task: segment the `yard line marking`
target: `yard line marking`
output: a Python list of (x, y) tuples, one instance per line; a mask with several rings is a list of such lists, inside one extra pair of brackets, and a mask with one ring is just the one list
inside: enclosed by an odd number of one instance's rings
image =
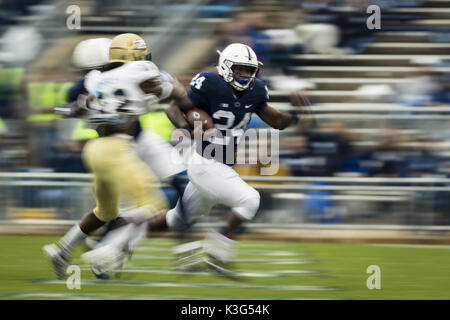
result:
[(87, 294), (65, 293), (14, 293), (12, 294), (4, 294), (0, 295), (0, 299), (15, 299), (19, 300), (26, 299), (51, 299), (74, 300), (183, 300), (187, 299), (210, 300), (231, 300), (229, 299), (238, 300), (330, 300), (328, 299), (308, 299), (304, 298), (278, 297), (243, 298), (239, 299), (234, 296), (201, 296), (195, 295), (191, 296), (185, 295), (179, 295), (137, 294), (129, 295), (125, 294)]
[[(311, 255), (308, 253), (301, 252), (279, 251), (256, 250), (244, 250), (238, 249), (237, 254), (240, 255), (251, 255), (274, 256), (288, 256), (292, 257), (299, 256), (304, 256)], [(145, 252), (143, 253), (159, 252), (163, 253), (172, 254), (171, 250), (167, 248), (149, 247), (139, 247), (141, 246), (134, 248), (134, 252)]]
[(284, 249), (287, 247), (300, 247), (302, 243), (297, 242), (273, 243), (274, 242), (266, 243), (253, 243), (239, 242), (238, 241), (237, 246), (243, 248), (277, 248)]
[[(267, 243), (249, 243), (244, 240), (237, 242), (237, 247), (241, 248), (275, 248), (286, 249), (286, 246), (291, 247), (298, 247), (302, 244), (298, 242), (285, 242), (275, 243), (271, 241)], [(139, 246), (143, 247), (156, 245), (159, 246), (173, 246), (180, 245), (178, 241), (174, 239), (173, 241), (169, 239), (159, 239), (157, 238), (153, 239), (144, 239), (140, 242)]]
[(422, 248), (441, 249), (450, 249), (450, 245), (436, 245), (416, 244), (370, 244), (370, 246), (390, 247), (410, 248)]
[[(179, 267), (173, 266), (155, 266), (143, 264), (126, 263), (124, 266), (124, 269), (148, 270), (167, 270), (180, 271)], [(284, 274), (321, 274), (326, 273), (326, 271), (316, 270), (299, 270), (301, 269), (292, 270), (286, 269), (288, 270), (272, 270), (264, 271), (265, 273)], [(251, 273), (258, 273), (262, 270), (239, 269), (238, 271), (242, 272)], [(90, 264), (80, 264), (79, 267), (82, 268), (90, 268)]]
[[(243, 263), (256, 263), (279, 264), (304, 264), (319, 263), (313, 260), (291, 259), (270, 259), (248, 258), (235, 258), (230, 260), (230, 262)], [(143, 254), (134, 254), (131, 260), (174, 260), (174, 257), (170, 256), (162, 256)]]
[(310, 255), (309, 253), (299, 252), (281, 251), (263, 252), (266, 250), (257, 250), (243, 251), (239, 250), (239, 253), (255, 254), (259, 254), (269, 256), (292, 256), (290, 257), (297, 256), (301, 256)]
[(239, 258), (235, 259), (230, 259), (231, 262), (248, 263), (254, 263), (275, 264), (307, 264), (316, 263), (318, 262), (312, 260), (294, 259), (278, 259), (280, 260), (272, 259), (262, 259), (242, 258)]
[(171, 248), (162, 247), (158, 247), (142, 246), (139, 245), (138, 247), (134, 248), (133, 252), (168, 252), (172, 253)]
[[(196, 288), (234, 288), (249, 289), (268, 290), (291, 291), (332, 291), (341, 290), (337, 287), (312, 285), (289, 285), (267, 284), (250, 284), (238, 282), (234, 283), (192, 282), (188, 283), (184, 282), (161, 282), (133, 281), (125, 280), (117, 281), (91, 280), (84, 280), (81, 284), (82, 286), (91, 285), (116, 286), (152, 287), (179, 288), (179, 287)], [(37, 279), (32, 281), (32, 282), (44, 284), (59, 284), (66, 285), (66, 281), (62, 280)]]
[[(293, 273), (293, 272), (285, 273), (287, 272), (270, 272), (248, 271), (238, 270), (235, 272), (237, 277), (241, 277), (250, 278), (254, 277), (259, 278), (296, 277), (305, 277), (317, 275), (321, 272), (313, 272), (305, 271)], [(142, 268), (125, 268), (118, 272), (121, 273), (152, 273), (156, 274), (177, 275), (194, 275), (211, 276), (215, 274), (207, 271), (199, 271), (177, 270), (148, 269)], [(81, 270), (86, 271), (91, 271), (90, 267), (81, 267)]]

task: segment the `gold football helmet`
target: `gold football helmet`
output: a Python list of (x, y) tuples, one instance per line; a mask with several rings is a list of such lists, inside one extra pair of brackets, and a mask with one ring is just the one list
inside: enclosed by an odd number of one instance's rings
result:
[(126, 62), (133, 61), (146, 60), (148, 53), (147, 45), (143, 39), (139, 36), (135, 34), (131, 33), (125, 33), (114, 37), (111, 43), (109, 50), (109, 63), (118, 62)]

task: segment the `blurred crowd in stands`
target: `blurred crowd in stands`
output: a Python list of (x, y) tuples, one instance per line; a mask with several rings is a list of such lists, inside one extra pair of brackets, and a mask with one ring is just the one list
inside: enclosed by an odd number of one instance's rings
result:
[[(267, 83), (271, 96), (270, 105), (286, 108), (290, 106), (290, 93), (295, 91), (310, 101), (317, 116), (317, 127), (302, 121), (295, 127), (280, 133), (280, 176), (415, 177), (450, 177), (450, 133), (449, 128), (450, 86), (449, 60), (450, 44), (450, 2), (429, 0), (217, 0), (201, 3), (192, 22), (193, 29), (201, 27), (204, 31), (180, 36), (188, 45), (179, 52), (163, 52), (168, 56), (175, 56), (171, 63), (163, 66), (187, 86), (198, 71), (214, 71), (218, 56), (216, 52), (232, 42), (246, 43), (254, 49), (263, 65), (257, 75)], [(81, 0), (82, 29), (69, 31), (65, 27), (66, 11), (63, 1), (54, 3), (40, 0), (0, 0), (0, 171), (26, 171), (85, 172), (81, 157), (81, 150), (87, 141), (98, 136), (80, 119), (65, 119), (53, 113), (52, 108), (66, 104), (71, 87), (83, 73), (75, 69), (70, 55), (78, 41), (92, 37), (112, 37), (121, 32), (139, 32), (149, 42), (151, 52), (159, 35), (150, 29), (165, 24), (177, 28), (168, 18), (187, 18), (191, 3), (177, 0), (159, 1), (129, 0), (125, 1)], [(41, 190), (24, 189), (20, 207), (58, 206), (71, 219), (84, 198), (79, 189), (45, 188)], [(311, 190), (304, 193), (310, 200), (302, 202), (305, 214), (304, 221), (343, 222), (344, 212), (352, 210), (350, 200), (342, 207), (329, 197), (340, 193), (326, 190)], [(426, 214), (416, 215), (407, 223), (448, 223), (449, 198), (446, 192), (416, 192), (411, 203), (421, 213), (434, 211), (441, 214), (428, 219)], [(154, 130), (169, 141), (173, 128), (162, 110), (140, 117), (144, 130)], [(295, 222), (298, 217), (298, 207), (270, 196), (262, 197), (262, 208), (274, 208), (274, 212), (292, 211)], [(366, 26), (368, 5), (378, 5), (381, 10), (381, 29), (370, 29)], [(376, 214), (412, 209), (390, 210), (390, 201), (384, 203), (373, 202)], [(251, 166), (239, 166), (235, 169), (243, 176), (260, 174)], [(350, 107), (349, 115), (333, 111), (321, 112), (320, 107), (343, 108)], [(253, 117), (249, 128), (267, 128), (259, 118)], [(274, 214), (261, 219), (280, 221), (288, 218)], [(421, 109), (443, 107), (442, 112), (427, 113)], [(48, 18), (58, 3), (60, 12), (56, 18)], [(164, 34), (178, 42), (175, 29)], [(359, 201), (355, 213), (364, 212), (364, 206)], [(382, 105), (383, 111), (378, 112), (365, 110)], [(162, 57), (154, 55), (156, 63)], [(354, 195), (362, 199), (363, 193)]]
[[(308, 72), (292, 68), (310, 66), (309, 60), (302, 60), (294, 66), (293, 57), (297, 55), (334, 55), (323, 66), (330, 66), (329, 73), (333, 73), (333, 60), (345, 56), (366, 53), (367, 46), (376, 42), (378, 32), (427, 32), (423, 43), (450, 43), (449, 32), (450, 25), (433, 28), (407, 23), (422, 17), (406, 12), (398, 12), (392, 9), (407, 8), (423, 8), (425, 0), (392, 1), (344, 0), (296, 1), (215, 1), (203, 7), (201, 18), (227, 18), (215, 25), (213, 50), (204, 53), (203, 67), (190, 74), (176, 76), (188, 80), (200, 70), (213, 70), (217, 60), (216, 50), (232, 42), (248, 43), (255, 51), (263, 65), (258, 76), (266, 81), (271, 91), (286, 91), (299, 90), (307, 96), (313, 105), (321, 103), (321, 87)], [(62, 105), (67, 101), (67, 93), (80, 73), (72, 72), (70, 64), (63, 66), (68, 72), (54, 79), (31, 64), (41, 57), (43, 44), (47, 47), (53, 43), (47, 39), (33, 45), (31, 50), (13, 51), (17, 43), (32, 44), (39, 41), (33, 35), (40, 30), (18, 32), (13, 28), (27, 21), (26, 17), (45, 9), (42, 1), (22, 0), (18, 1), (0, 1), (1, 24), (0, 75), (0, 163), (2, 170), (23, 170), (42, 167), (64, 172), (84, 172), (80, 152), (85, 141), (96, 136), (78, 120), (61, 120), (61, 116), (51, 113), (51, 107)], [(349, 122), (332, 120), (318, 120), (318, 127), (306, 130), (300, 126), (281, 135), (280, 161), (287, 166), (290, 174), (298, 176), (329, 176), (344, 174), (367, 176), (408, 177), (430, 175), (449, 175), (448, 132), (444, 130), (437, 134), (439, 124), (427, 134), (426, 129), (434, 126), (433, 121), (440, 122), (445, 129), (446, 120), (430, 120), (420, 126), (416, 120), (386, 121), (380, 125), (378, 120)], [(357, 87), (353, 90), (368, 90), (369, 94), (350, 98), (348, 102), (360, 102), (363, 109), (366, 102), (408, 106), (445, 106), (450, 104), (450, 74), (446, 70), (449, 60), (439, 58), (440, 54), (432, 55), (432, 51), (407, 61), (407, 66), (416, 68), (406, 82), (397, 84), (393, 83)], [(366, 27), (367, 7), (372, 4), (378, 4), (382, 11), (382, 30), (371, 30)], [(160, 128), (162, 134), (169, 140), (172, 127), (160, 112), (147, 118), (149, 128)], [(90, 1), (94, 3), (93, 15), (101, 15), (104, 8), (122, 8), (127, 1)], [(256, 118), (250, 122), (250, 127), (266, 127)], [(337, 70), (335, 75), (326, 77), (340, 79), (341, 75)], [(175, 1), (173, 8), (184, 5)], [(388, 73), (382, 78), (396, 78)], [(396, 54), (386, 49), (383, 54)], [(385, 112), (385, 114), (396, 114), (400, 112)], [(316, 95), (307, 95), (312, 90)], [(411, 111), (410, 115), (420, 115)], [(372, 133), (363, 132), (373, 129)]]

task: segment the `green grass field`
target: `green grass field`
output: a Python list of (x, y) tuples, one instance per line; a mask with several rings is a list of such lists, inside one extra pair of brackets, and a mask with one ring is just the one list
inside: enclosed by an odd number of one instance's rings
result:
[[(126, 263), (121, 279), (110, 281), (96, 280), (90, 270), (78, 258), (84, 248), (76, 250), (73, 263), (81, 266), (81, 290), (68, 290), (65, 281), (58, 281), (41, 250), (42, 245), (56, 241), (57, 237), (19, 236), (0, 236), (1, 263), (0, 268), (0, 299), (199, 299), (450, 299), (450, 246), (397, 246), (261, 241), (240, 241), (234, 267), (243, 275), (238, 281), (219, 276), (207, 271), (195, 273), (181, 272), (175, 269), (171, 248), (177, 241), (164, 238), (146, 239), (137, 249), (132, 259)], [(369, 265), (378, 265), (381, 270), (381, 289), (369, 290), (365, 284), (369, 275), (366, 270)]]

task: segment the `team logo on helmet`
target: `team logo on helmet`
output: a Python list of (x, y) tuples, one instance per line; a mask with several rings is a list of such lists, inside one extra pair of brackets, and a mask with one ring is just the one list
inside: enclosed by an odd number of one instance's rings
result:
[(139, 50), (143, 50), (147, 49), (147, 47), (145, 41), (141, 39), (136, 39), (138, 40), (134, 40), (134, 42), (133, 42), (135, 46), (135, 48), (133, 49)]

